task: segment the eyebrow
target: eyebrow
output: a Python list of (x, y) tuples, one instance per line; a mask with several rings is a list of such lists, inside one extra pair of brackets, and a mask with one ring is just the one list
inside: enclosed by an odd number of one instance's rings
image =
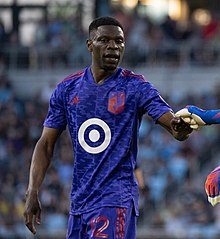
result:
[(97, 38), (103, 38), (101, 37), (110, 38), (125, 38), (123, 36), (119, 36), (105, 35), (99, 35), (101, 36), (97, 36)]
[(123, 39), (124, 41), (124, 37), (120, 35), (116, 36), (108, 35), (101, 35), (97, 36), (97, 39), (104, 38), (110, 38), (119, 39)]

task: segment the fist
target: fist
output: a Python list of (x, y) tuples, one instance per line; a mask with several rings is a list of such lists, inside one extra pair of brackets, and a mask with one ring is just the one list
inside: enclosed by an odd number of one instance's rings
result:
[(189, 105), (175, 113), (175, 116), (182, 119), (185, 123), (189, 124), (191, 128), (196, 130), (200, 127), (198, 126), (202, 126), (206, 125), (206, 123), (203, 119), (204, 116), (206, 111), (203, 110), (195, 106), (191, 105)]
[(220, 195), (219, 191), (220, 187), (220, 166), (219, 166), (216, 168), (207, 176), (205, 184), (205, 190), (208, 197), (208, 201), (214, 206), (219, 203), (220, 203)]

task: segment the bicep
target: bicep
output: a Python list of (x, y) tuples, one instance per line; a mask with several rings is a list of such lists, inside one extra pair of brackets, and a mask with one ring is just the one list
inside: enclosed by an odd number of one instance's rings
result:
[(54, 144), (62, 132), (62, 130), (60, 129), (55, 128), (43, 127), (42, 136), (40, 136), (49, 142), (49, 143)]
[(61, 135), (62, 131), (62, 130), (54, 128), (52, 128), (44, 127), (42, 133), (42, 134), (37, 144), (37, 148), (41, 149), (39, 150), (43, 150), (48, 154), (52, 154), (53, 152), (54, 147), (59, 136)]

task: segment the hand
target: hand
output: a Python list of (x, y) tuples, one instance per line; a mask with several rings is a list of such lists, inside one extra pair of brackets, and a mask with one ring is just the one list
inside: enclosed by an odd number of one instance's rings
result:
[(192, 130), (189, 124), (187, 123), (181, 118), (175, 117), (177, 118), (173, 118), (171, 121), (171, 124), (174, 130), (177, 131), (187, 131), (189, 133), (193, 132), (192, 131)]
[(189, 124), (192, 129), (198, 129), (200, 125), (201, 126), (207, 125), (211, 119), (213, 112), (204, 110), (192, 105), (189, 105), (175, 113), (175, 116), (183, 119), (184, 121), (185, 122)]
[(173, 136), (177, 139), (181, 141), (186, 140), (189, 136), (189, 134), (191, 134), (193, 130), (190, 126), (190, 125), (186, 123), (180, 118), (174, 118), (171, 120), (172, 132)]
[(219, 203), (220, 203), (220, 195), (219, 191), (220, 187), (220, 166), (216, 168), (207, 176), (207, 178), (205, 184), (205, 190), (208, 197), (208, 201), (214, 206)]
[(36, 223), (36, 224), (40, 225), (41, 221), (41, 207), (37, 192), (31, 192), (27, 191), (26, 195), (26, 199), (24, 215), (25, 224), (30, 231), (34, 234), (36, 234), (36, 229), (34, 224)]

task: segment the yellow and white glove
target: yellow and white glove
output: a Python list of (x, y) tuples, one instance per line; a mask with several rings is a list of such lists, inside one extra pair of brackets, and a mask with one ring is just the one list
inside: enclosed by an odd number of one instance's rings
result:
[(187, 123), (189, 123), (191, 128), (196, 129), (199, 127), (197, 126), (202, 126), (216, 124), (220, 124), (220, 109), (210, 110), (205, 110), (197, 107), (193, 105), (189, 105), (175, 113), (176, 117), (180, 117), (181, 118)]
[(208, 197), (208, 201), (214, 206), (220, 203), (220, 190), (219, 192), (220, 186), (220, 166), (218, 166), (210, 173), (208, 175), (206, 179), (205, 186), (205, 190)]
[(175, 116), (182, 119), (184, 122), (190, 125), (190, 129), (191, 128), (195, 130), (198, 130), (200, 125), (199, 124), (195, 118), (197, 117), (195, 116), (193, 116), (193, 114), (189, 112), (187, 108), (184, 108), (180, 110), (175, 113)]

